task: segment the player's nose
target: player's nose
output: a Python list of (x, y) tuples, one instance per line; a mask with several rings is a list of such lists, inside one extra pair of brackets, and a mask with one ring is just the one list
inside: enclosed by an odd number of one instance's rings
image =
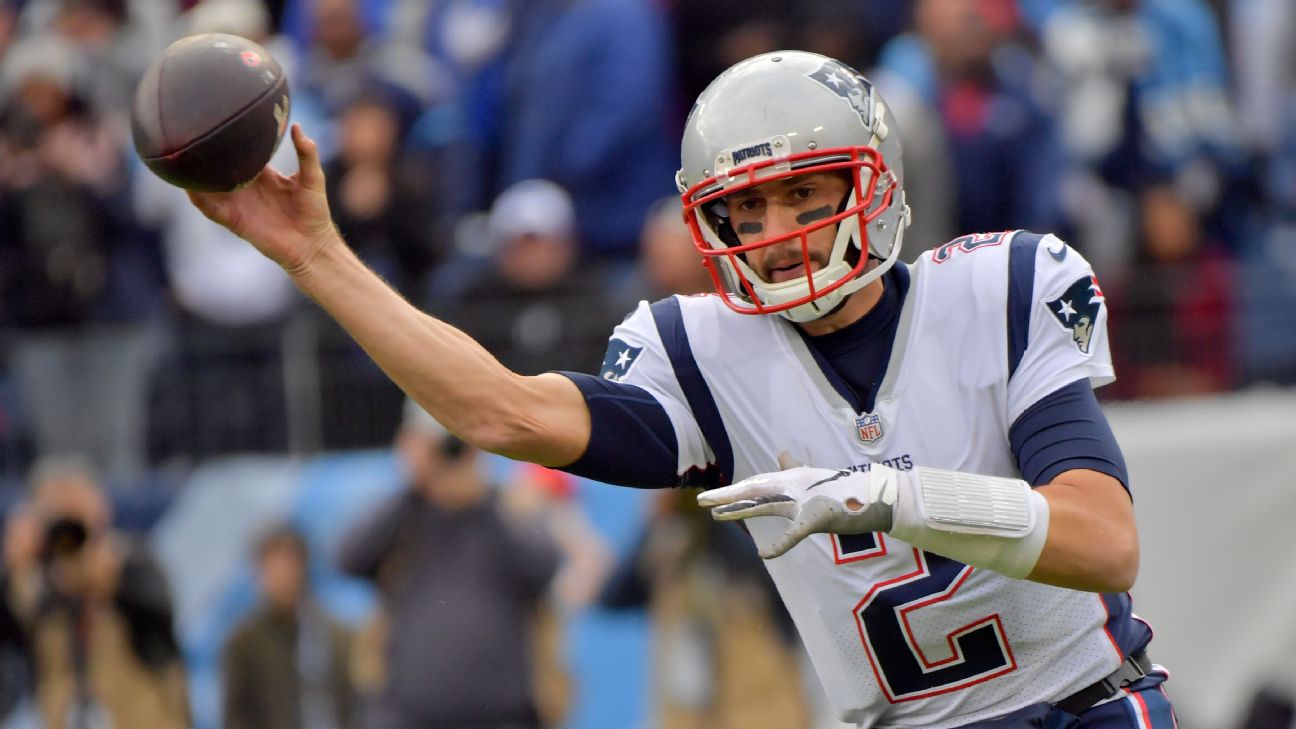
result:
[(796, 209), (790, 206), (776, 205), (770, 207), (766, 217), (766, 234), (765, 239), (769, 240), (793, 233), (801, 226), (796, 221)]

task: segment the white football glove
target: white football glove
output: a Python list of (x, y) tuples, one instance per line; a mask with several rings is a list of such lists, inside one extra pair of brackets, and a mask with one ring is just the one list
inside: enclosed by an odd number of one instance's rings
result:
[(836, 470), (801, 466), (784, 453), (778, 460), (785, 470), (753, 476), (730, 486), (703, 492), (697, 498), (698, 505), (710, 509), (714, 520), (730, 521), (762, 516), (780, 516), (792, 522), (787, 530), (767, 548), (760, 551), (761, 558), (771, 559), (782, 555), (810, 534), (823, 533), (854, 534), (889, 531), (893, 525), (897, 493), (898, 471), (874, 463), (869, 471)]
[(782, 471), (757, 475), (733, 485), (699, 494), (698, 505), (710, 508), (714, 519), (725, 521), (777, 515), (792, 522), (787, 530), (759, 553), (765, 560), (781, 555), (812, 533), (827, 532), (842, 534), (886, 532), (915, 547), (1019, 579), (1028, 577), (1038, 562), (1047, 540), (1051, 512), (1046, 498), (1022, 480), (922, 467), (906, 473), (874, 463), (867, 472), (802, 467), (784, 453), (779, 460)]

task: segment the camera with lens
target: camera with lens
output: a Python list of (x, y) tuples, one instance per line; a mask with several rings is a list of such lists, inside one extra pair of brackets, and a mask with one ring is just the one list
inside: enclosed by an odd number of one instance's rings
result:
[(456, 436), (452, 434), (447, 433), (438, 443), (435, 449), (444, 459), (451, 461), (456, 461), (463, 457), (468, 451), (468, 444)]
[(51, 519), (45, 528), (41, 554), (42, 562), (47, 564), (58, 559), (73, 558), (80, 554), (88, 539), (90, 533), (85, 523), (79, 519), (64, 515)]

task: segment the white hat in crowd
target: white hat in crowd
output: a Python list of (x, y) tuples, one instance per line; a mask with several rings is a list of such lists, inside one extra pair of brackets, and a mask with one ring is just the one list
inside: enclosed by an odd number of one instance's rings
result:
[(499, 195), (492, 206), (489, 218), (489, 230), (495, 240), (499, 242), (528, 235), (551, 237), (561, 237), (573, 234), (575, 227), (575, 213), (571, 197), (562, 187), (550, 181), (541, 179), (531, 179), (514, 184)]

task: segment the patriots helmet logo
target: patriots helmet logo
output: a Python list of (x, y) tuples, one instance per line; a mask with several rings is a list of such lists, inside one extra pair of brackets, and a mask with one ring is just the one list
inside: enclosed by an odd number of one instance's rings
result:
[(618, 338), (611, 338), (600, 371), (600, 377), (605, 380), (620, 381), (626, 377), (642, 352), (643, 347), (635, 347)]
[(1062, 295), (1055, 299), (1045, 301), (1045, 305), (1062, 328), (1070, 333), (1074, 342), (1082, 353), (1089, 354), (1095, 323), (1106, 299), (1095, 276), (1087, 275), (1073, 282)]
[(828, 61), (806, 76), (832, 91), (852, 106), (867, 129), (872, 130), (875, 116), (873, 87), (869, 81), (852, 69), (836, 61)]

